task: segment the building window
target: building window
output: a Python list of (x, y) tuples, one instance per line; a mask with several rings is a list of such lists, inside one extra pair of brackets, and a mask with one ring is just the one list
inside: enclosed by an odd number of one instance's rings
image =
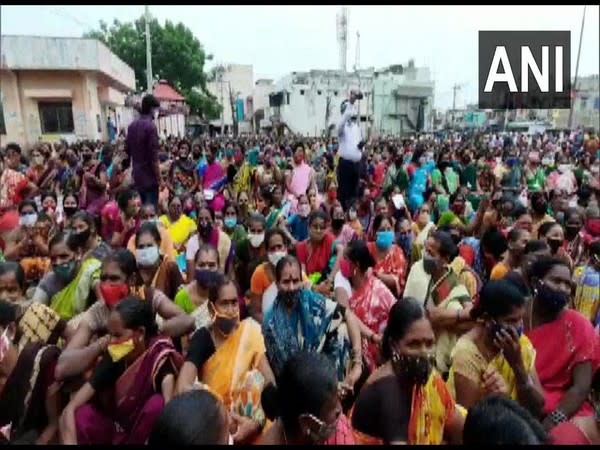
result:
[(317, 95), (321, 95), (322, 93), (321, 89), (320, 91), (319, 89), (317, 92)]
[(338, 91), (334, 91), (334, 96), (338, 97), (336, 96), (338, 96)]
[(305, 92), (302, 88), (300, 91), (300, 95), (302, 95), (303, 96)]
[(42, 133), (74, 133), (74, 123), (73, 119), (72, 106), (71, 102), (39, 102), (38, 106), (41, 124)]
[(0, 134), (6, 135), (6, 132), (5, 122), (3, 110), (3, 105), (0, 101)]

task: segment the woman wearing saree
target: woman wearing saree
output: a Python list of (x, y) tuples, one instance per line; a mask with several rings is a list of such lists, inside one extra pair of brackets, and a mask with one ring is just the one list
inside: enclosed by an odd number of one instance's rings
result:
[(194, 327), (193, 319), (176, 305), (159, 290), (135, 285), (138, 277), (135, 257), (128, 250), (120, 249), (106, 257), (102, 263), (99, 288), (101, 295), (98, 300), (77, 318), (77, 328), (73, 338), (69, 340), (59, 359), (56, 370), (57, 379), (63, 380), (67, 378), (86, 376), (86, 372), (93, 368), (105, 347), (108, 340), (107, 329), (111, 313), (118, 304), (129, 295), (135, 295), (150, 304), (153, 312), (161, 318), (160, 330), (162, 334), (175, 338), (182, 336), (193, 331)]
[(474, 328), (459, 338), (452, 353), (452, 364), (449, 375), (448, 386), (457, 403), (468, 410), (485, 395), (495, 393), (504, 393), (527, 409), (536, 417), (540, 416), (544, 401), (544, 396), (535, 367), (535, 350), (527, 337), (522, 334), (525, 311), (525, 298), (516, 286), (507, 280), (493, 280), (484, 286), (478, 302), (471, 311), (471, 316), (477, 321)]
[(244, 225), (245, 221), (241, 220), (238, 207), (235, 202), (232, 201), (227, 203), (224, 209), (224, 221), (223, 219), (224, 231), (227, 233), (236, 249), (238, 248), (241, 242), (247, 239), (247, 233)]
[(290, 208), (290, 202), (288, 201), (283, 202), (283, 194), (281, 186), (277, 185), (270, 185), (269, 187), (271, 198), (271, 209), (266, 218), (266, 224), (267, 230), (276, 226), (283, 226), (288, 216)]
[(47, 444), (55, 440), (60, 409), (59, 387), (54, 377), (54, 370), (60, 351), (58, 347), (43, 341), (31, 342), (22, 347), (18, 345), (22, 337), (15, 320), (0, 314), (0, 426), (6, 439), (10, 442), (18, 441), (22, 438), (32, 444)]
[(100, 296), (99, 287), (100, 270), (101, 264), (100, 260), (91, 255), (82, 261), (81, 254), (82, 250), (79, 236), (70, 233), (58, 232), (50, 242), (49, 246), (52, 265), (52, 270), (41, 280), (34, 293), (33, 301), (45, 304), (58, 313), (62, 319), (69, 320), (81, 313)]
[[(208, 306), (208, 295), (209, 289), (217, 277), (219, 272), (219, 257), (218, 253), (214, 247), (208, 245), (204, 245), (196, 252), (195, 261), (194, 280), (186, 285), (182, 286), (174, 297), (174, 302), (178, 306), (187, 314), (191, 315), (194, 319), (196, 329), (199, 329), (210, 324), (210, 316)], [(184, 349), (187, 348), (187, 341), (184, 345)]]
[(155, 224), (146, 222), (138, 230), (135, 237), (136, 253), (135, 253), (140, 280), (145, 287), (161, 290), (169, 299), (174, 299), (180, 287), (183, 283), (183, 279), (176, 263), (173, 261), (160, 255), (159, 250), (161, 240), (159, 232)]
[(222, 165), (216, 158), (217, 149), (215, 146), (211, 146), (206, 156), (208, 162), (202, 177), (202, 186), (204, 190), (204, 197), (210, 207), (214, 211), (221, 211), (225, 205), (225, 198), (221, 192), (228, 180), (227, 174)]
[(177, 196), (174, 196), (169, 205), (169, 209), (168, 214), (162, 215), (159, 219), (166, 228), (170, 236), (176, 251), (181, 252), (185, 247), (188, 240), (196, 230), (196, 223), (188, 216), (183, 213), (183, 208), (181, 198)]
[(74, 396), (64, 410), (60, 420), (61, 443), (66, 444), (101, 444), (108, 445), (131, 444), (145, 444), (154, 424), (164, 406), (174, 396), (175, 382), (183, 361), (169, 338), (158, 335), (158, 328), (154, 320), (155, 314), (150, 303), (135, 297), (128, 297), (120, 302), (111, 313), (108, 323), (109, 340), (101, 359), (92, 376)]
[(591, 387), (593, 373), (597, 370), (599, 357), (598, 344), (598, 336), (588, 319), (577, 311), (566, 308), (571, 292), (571, 269), (563, 259), (544, 257), (534, 262), (529, 270), (528, 283), (533, 289), (534, 296), (525, 320), (525, 331), (536, 352), (535, 366), (544, 391), (543, 424), (556, 444), (592, 444), (593, 430), (597, 430), (593, 407), (588, 400)]
[(412, 246), (411, 257), (411, 261), (418, 261), (422, 258), (422, 254), (425, 242), (431, 230), (435, 228), (435, 223), (431, 219), (431, 206), (426, 203), (421, 206), (418, 213), (417, 220), (412, 223), (413, 230), (415, 237)]
[(79, 211), (73, 215), (71, 222), (72, 226), (72, 231), (76, 238), (82, 245), (83, 259), (91, 257), (101, 260), (107, 256), (112, 250), (110, 246), (99, 236), (94, 218), (88, 213), (84, 211)]
[(195, 192), (198, 185), (198, 174), (196, 170), (196, 163), (188, 158), (189, 152), (189, 144), (186, 140), (179, 142), (178, 153), (178, 158), (171, 164), (166, 183), (169, 190), (173, 195), (181, 196)]
[(315, 351), (327, 355), (335, 366), (337, 377), (344, 391), (351, 391), (362, 374), (362, 348), (359, 328), (354, 315), (344, 307), (317, 293), (302, 287), (301, 269), (298, 261), (293, 256), (285, 256), (276, 264), (275, 271), (278, 293), (274, 305), (264, 316), (262, 327), (269, 363), (276, 376), (280, 373), (287, 359), (299, 350)]
[(107, 193), (108, 183), (107, 168), (102, 161), (93, 159), (93, 153), (91, 149), (84, 145), (82, 152), (83, 165), (80, 170), (81, 182), (81, 187), (79, 195), (80, 207), (94, 216), (99, 216), (104, 206), (109, 200)]
[(460, 444), (462, 440), (462, 431), (464, 419), (440, 375), (435, 368), (434, 357), (435, 336), (431, 325), (422, 306), (415, 299), (405, 298), (392, 306), (382, 343), (382, 355), (386, 361), (369, 378), (361, 390), (351, 415), (351, 422), (356, 442), (360, 444), (380, 444), (438, 445), (443, 443)]
[(379, 361), (379, 345), (387, 320), (389, 312), (396, 299), (382, 281), (375, 276), (372, 269), (374, 261), (367, 247), (363, 241), (353, 241), (346, 248), (346, 255), (340, 262), (340, 269), (344, 277), (349, 280), (354, 289), (349, 301), (350, 308), (356, 316), (361, 330), (363, 354), (368, 371), (372, 372), (377, 368)]
[(375, 276), (381, 280), (394, 295), (401, 299), (403, 293), (407, 275), (407, 264), (405, 256), (401, 248), (394, 243), (395, 237), (391, 220), (381, 215), (377, 215), (374, 219), (373, 224), (373, 228), (376, 238), (375, 242), (368, 242), (367, 246), (375, 261), (375, 265), (373, 271)]
[(286, 189), (286, 198), (292, 203), (292, 207), (295, 209), (297, 205), (297, 198), (302, 194), (306, 194), (309, 187), (315, 188), (315, 174), (313, 169), (305, 161), (305, 157), (304, 148), (302, 143), (297, 143), (295, 147), (294, 160), (294, 167), (291, 174), (286, 175), (285, 179)]
[(187, 279), (190, 283), (194, 278), (194, 262), (196, 254), (201, 245), (207, 244), (212, 246), (217, 249), (219, 256), (219, 268), (222, 273), (229, 274), (233, 268), (233, 261), (235, 254), (235, 248), (231, 240), (227, 234), (215, 225), (215, 214), (213, 210), (205, 206), (200, 208), (198, 214), (197, 233), (190, 238), (186, 246), (186, 250), (185, 254)]
[(208, 325), (196, 331), (192, 337), (186, 360), (177, 381), (177, 392), (181, 393), (192, 388), (197, 380), (221, 398), (226, 408), (237, 423), (237, 432), (233, 435), (234, 442), (238, 444), (250, 442), (261, 433), (265, 424), (265, 415), (260, 404), (262, 389), (267, 382), (274, 382), (274, 376), (265, 357), (265, 346), (259, 323), (250, 318), (240, 321), (239, 301), (236, 285), (227, 277), (221, 277), (210, 290), (209, 305), (211, 320)]

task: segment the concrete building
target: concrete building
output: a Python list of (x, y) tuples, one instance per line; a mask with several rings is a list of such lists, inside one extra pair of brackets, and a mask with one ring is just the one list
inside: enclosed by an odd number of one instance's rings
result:
[(230, 133), (232, 129), (234, 121), (232, 113), (232, 108), (237, 120), (240, 132), (251, 132), (251, 118), (253, 114), (253, 108), (252, 99), (254, 88), (254, 74), (252, 65), (234, 64), (221, 64), (214, 68), (214, 79), (207, 83), (207, 89), (211, 94), (215, 96), (218, 102), (222, 107), (222, 111), (221, 118), (214, 120), (210, 122), (211, 126), (219, 128), (224, 128), (223, 132)]
[(2, 35), (0, 39), (0, 100), (3, 119), (0, 123), (0, 145), (13, 141), (25, 146), (29, 146), (41, 140), (49, 141), (61, 139), (71, 140), (82, 139), (107, 139), (107, 119), (110, 114), (118, 130), (122, 128), (120, 109), (124, 107), (125, 94), (135, 89), (135, 72), (115, 55), (103, 43), (93, 39)]
[(183, 96), (165, 80), (160, 80), (153, 85), (153, 94), (160, 103), (159, 117), (157, 123), (157, 128), (160, 136), (174, 136), (181, 137), (185, 136), (185, 132), (186, 118), (189, 113), (189, 109)]
[(343, 100), (347, 99), (351, 90), (361, 90), (365, 97), (357, 104), (363, 134), (382, 135), (409, 133), (418, 129), (429, 130), (433, 125), (432, 109), (433, 105), (434, 85), (427, 68), (416, 68), (411, 60), (407, 66), (397, 65), (378, 70), (370, 68), (347, 74), (338, 70), (312, 70), (308, 72), (293, 72), (277, 82), (270, 97), (270, 118), (275, 127), (280, 126), (291, 132), (309, 136), (323, 136), (331, 133), (340, 116), (340, 106)]
[(252, 96), (253, 113), (251, 117), (253, 130), (258, 133), (261, 130), (270, 128), (272, 125), (268, 117), (270, 111), (269, 100), (269, 96), (275, 87), (272, 79), (258, 79), (255, 84)]
[[(577, 84), (575, 95), (572, 104), (573, 109), (572, 126), (574, 128), (579, 127), (600, 129), (600, 79), (598, 74), (585, 77), (579, 78)], [(552, 121), (555, 128), (568, 128), (569, 110), (552, 110)]]

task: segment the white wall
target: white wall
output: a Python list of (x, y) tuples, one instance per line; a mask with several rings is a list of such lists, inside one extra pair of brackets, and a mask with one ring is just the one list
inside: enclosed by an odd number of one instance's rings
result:
[[(235, 99), (237, 93), (240, 93), (239, 98), (243, 99), (246, 108), (246, 98), (253, 95), (254, 87), (253, 65), (231, 64), (226, 64), (222, 83), (218, 81), (207, 83), (207, 90), (216, 97), (218, 103), (223, 105), (223, 119), (224, 125), (232, 126), (233, 122), (232, 117), (229, 93), (229, 85)], [(211, 121), (214, 126), (220, 126), (221, 122), (221, 118)], [(245, 111), (246, 117), (249, 111)], [(253, 109), (256, 110), (256, 105)]]

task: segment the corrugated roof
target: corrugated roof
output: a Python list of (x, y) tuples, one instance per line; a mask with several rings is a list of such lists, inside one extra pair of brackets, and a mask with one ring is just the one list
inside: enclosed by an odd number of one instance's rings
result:
[(185, 101), (185, 98), (177, 92), (174, 88), (170, 86), (166, 80), (159, 80), (155, 85), (153, 89), (153, 94), (158, 100), (171, 101)]

